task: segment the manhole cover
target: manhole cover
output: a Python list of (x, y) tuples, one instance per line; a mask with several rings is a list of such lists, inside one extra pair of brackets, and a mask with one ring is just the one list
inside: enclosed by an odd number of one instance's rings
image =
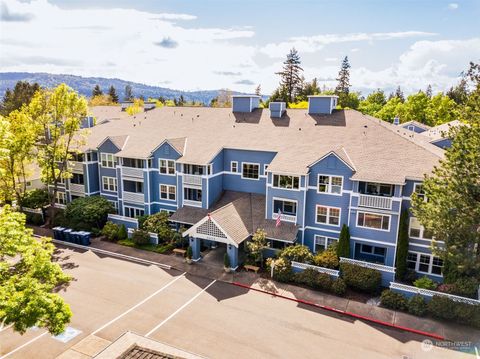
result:
[(81, 331), (77, 329), (71, 327), (67, 327), (65, 331), (62, 333), (56, 336), (51, 336), (55, 339), (64, 343), (66, 343), (81, 333)]

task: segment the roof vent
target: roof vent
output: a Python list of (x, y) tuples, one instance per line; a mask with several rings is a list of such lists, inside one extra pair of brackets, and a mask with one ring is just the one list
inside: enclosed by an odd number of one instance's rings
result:
[(308, 114), (331, 114), (333, 110), (337, 105), (338, 101), (338, 96), (334, 95), (316, 95), (312, 96), (308, 96)]
[(393, 121), (394, 126), (395, 125), (399, 125), (400, 124), (400, 120), (398, 116), (396, 116)]
[(281, 118), (283, 114), (286, 110), (286, 103), (284, 102), (270, 102), (269, 107), (270, 113), (270, 117), (275, 118)]
[(132, 105), (134, 103), (131, 101), (125, 101), (121, 102), (121, 111), (126, 111), (126, 108)]
[(232, 98), (232, 111), (235, 112), (253, 112), (253, 110), (259, 107), (260, 96), (254, 95), (233, 95)]
[(144, 110), (145, 112), (153, 109), (156, 107), (156, 103), (154, 102), (144, 102)]

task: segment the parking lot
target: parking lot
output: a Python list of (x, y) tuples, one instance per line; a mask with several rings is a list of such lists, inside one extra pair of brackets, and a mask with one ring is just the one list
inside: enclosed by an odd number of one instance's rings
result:
[[(423, 337), (379, 326), (374, 326), (305, 305), (245, 289), (223, 282), (148, 265), (144, 265), (106, 256), (100, 256), (90, 251), (76, 250), (61, 248), (58, 252), (59, 262), (74, 279), (66, 290), (60, 293), (70, 305), (74, 314), (70, 325), (72, 338), (54, 338), (42, 329), (31, 329), (22, 336), (5, 327), (0, 333), (0, 358), (55, 358), (93, 334), (97, 341), (99, 351), (127, 331), (131, 331), (202, 356), (212, 358), (431, 358), (459, 358), (472, 356), (449, 350), (435, 347), (427, 351), (421, 348)], [(76, 358), (88, 358), (79, 353)]]

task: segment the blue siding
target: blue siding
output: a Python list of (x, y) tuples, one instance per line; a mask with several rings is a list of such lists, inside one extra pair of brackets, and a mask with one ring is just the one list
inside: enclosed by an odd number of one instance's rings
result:
[(251, 112), (252, 109), (251, 104), (251, 98), (249, 97), (233, 97), (232, 102), (232, 111), (235, 112)]
[(311, 114), (331, 114), (332, 111), (334, 107), (333, 104), (334, 99), (330, 97), (309, 97), (309, 102), (308, 113)]

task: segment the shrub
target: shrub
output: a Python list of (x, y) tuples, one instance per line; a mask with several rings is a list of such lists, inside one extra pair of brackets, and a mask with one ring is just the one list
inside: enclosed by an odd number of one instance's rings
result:
[(401, 280), (404, 279), (407, 272), (407, 258), (408, 254), (409, 230), (409, 220), (408, 211), (404, 210), (401, 214), (400, 219), (398, 234), (397, 250), (396, 255), (396, 263), (395, 261), (396, 269), (396, 277)]
[(333, 281), (328, 274), (319, 272), (313, 269), (309, 268), (301, 272), (294, 273), (293, 279), (296, 283), (303, 284), (316, 289), (322, 289), (320, 290), (330, 291), (332, 286)]
[(447, 297), (434, 295), (427, 305), (427, 310), (430, 315), (436, 318), (451, 321), (453, 320), (459, 323), (469, 325), (480, 328), (480, 305), (472, 305), (465, 303), (453, 301)]
[(231, 267), (230, 258), (227, 252), (226, 254), (225, 252), (224, 257), (224, 266), (225, 268), (229, 268)]
[(336, 269), (338, 268), (339, 264), (339, 259), (336, 253), (335, 249), (331, 248), (328, 249), (315, 255), (313, 259), (313, 263), (318, 266), (327, 268)]
[(438, 284), (431, 279), (426, 276), (424, 276), (414, 281), (413, 283), (415, 287), (420, 288), (432, 290), (435, 290)]
[(342, 277), (347, 285), (348, 286), (358, 290), (366, 292), (373, 293), (377, 292), (380, 287), (381, 283), (381, 274), (378, 270), (367, 268), (352, 264), (348, 263), (340, 263), (340, 269)]
[(26, 219), (26, 223), (33, 225), (38, 226), (42, 225), (44, 222), (42, 215), (39, 213), (35, 213), (25, 212)]
[(418, 316), (424, 316), (427, 310), (427, 305), (424, 298), (420, 295), (416, 295), (412, 297), (411, 297), (408, 303), (408, 312), (411, 314)]
[(173, 238), (173, 239), (175, 242), (175, 247), (178, 248), (183, 248), (188, 245), (188, 238), (182, 236), (180, 233), (176, 232), (175, 231)]
[(167, 242), (172, 240), (174, 233), (174, 231), (170, 228), (169, 223), (169, 219), (168, 213), (164, 212), (160, 212), (149, 216), (142, 222), (141, 228), (149, 232), (156, 233), (160, 241)]
[(125, 239), (119, 237), (119, 233), (120, 229), (118, 225), (110, 221), (106, 223), (101, 232), (102, 235), (105, 236), (108, 241), (117, 241), (120, 239)]
[(344, 280), (341, 278), (337, 278), (337, 279), (333, 281), (331, 289), (333, 293), (339, 296), (341, 296), (345, 295), (346, 289), (347, 287)]
[(434, 295), (427, 305), (427, 309), (429, 314), (435, 318), (442, 319), (450, 320), (454, 319), (455, 315), (454, 310), (454, 302), (448, 298), (443, 296)]
[(193, 255), (193, 250), (191, 246), (190, 245), (187, 249), (186, 254), (186, 258), (188, 259), (192, 259)]
[(41, 208), (49, 204), (49, 198), (48, 193), (46, 190), (40, 189), (35, 189), (26, 192), (23, 199), (22, 200), (22, 204), (21, 202), (22, 207), (32, 208), (36, 209)]
[(128, 238), (128, 235), (126, 227), (124, 224), (122, 224), (119, 229), (118, 234), (118, 238), (119, 240), (123, 240)]
[(384, 290), (381, 295), (381, 304), (383, 307), (395, 310), (406, 310), (408, 307), (408, 302), (407, 300), (402, 294), (394, 292), (390, 290)]
[(293, 246), (289, 246), (285, 248), (280, 252), (279, 257), (286, 260), (290, 262), (294, 261), (302, 263), (311, 263), (313, 259), (313, 255), (307, 246), (299, 245), (295, 245)]
[(78, 198), (67, 204), (65, 211), (65, 215), (66, 225), (74, 230), (97, 231), (105, 225), (109, 213), (114, 213), (114, 209), (111, 203), (103, 197), (97, 196), (93, 196), (89, 197), (84, 197)]
[(417, 273), (414, 271), (416, 270), (408, 269), (407, 270), (404, 276), (403, 277), (403, 281), (404, 281), (410, 284), (414, 284), (413, 283), (417, 278)]
[(453, 293), (457, 295), (462, 296), (473, 298), (476, 298), (479, 284), (477, 279), (473, 277), (462, 277), (455, 282), (453, 288)]
[(68, 226), (65, 218), (64, 211), (55, 208), (54, 217), (52, 223), (53, 226), (61, 226), (65, 227)]
[(344, 223), (341, 230), (338, 244), (336, 248), (336, 253), (338, 257), (344, 257), (348, 258), (350, 255), (350, 235), (348, 226)]
[(150, 243), (150, 236), (148, 232), (140, 229), (138, 229), (134, 231), (132, 235), (132, 241), (137, 245), (141, 245)]
[(148, 215), (144, 215), (140, 216), (136, 217), (136, 218), (138, 222), (139, 229), (144, 229), (144, 223), (147, 219), (150, 216)]
[(283, 258), (273, 259), (275, 258), (268, 258), (266, 262), (267, 264), (267, 268), (270, 272), (272, 264), (274, 264), (274, 272), (273, 279), (283, 282), (288, 282), (292, 280), (293, 274), (291, 264), (289, 261)]

